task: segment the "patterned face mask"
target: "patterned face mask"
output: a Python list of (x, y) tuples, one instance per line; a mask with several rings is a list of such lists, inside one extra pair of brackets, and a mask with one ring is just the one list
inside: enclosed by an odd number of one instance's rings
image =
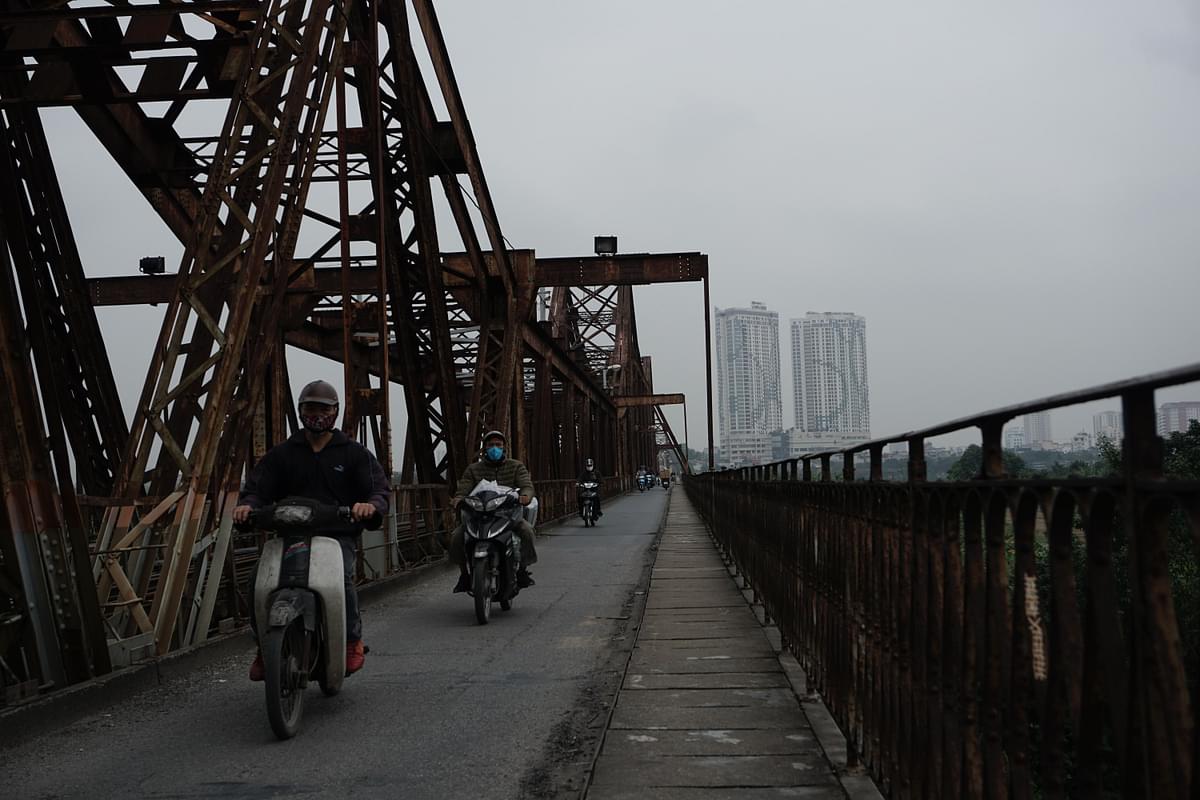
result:
[(333, 429), (337, 414), (336, 416), (336, 411), (332, 413), (318, 414), (302, 414), (300, 418), (304, 428), (308, 431), (315, 434), (319, 434), (327, 432)]

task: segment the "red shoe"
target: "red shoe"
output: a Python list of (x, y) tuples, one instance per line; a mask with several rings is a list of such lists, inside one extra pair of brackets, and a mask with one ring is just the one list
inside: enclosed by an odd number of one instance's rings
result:
[(250, 681), (255, 682), (261, 682), (265, 680), (265, 666), (262, 655), (261, 650), (259, 650), (251, 666), (249, 676)]
[(361, 640), (346, 643), (346, 674), (349, 675), (359, 671), (363, 667), (365, 660), (364, 646)]

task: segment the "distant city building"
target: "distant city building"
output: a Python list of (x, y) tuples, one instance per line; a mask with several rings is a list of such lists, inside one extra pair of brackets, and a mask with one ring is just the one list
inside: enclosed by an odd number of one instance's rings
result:
[(1071, 451), (1081, 451), (1091, 449), (1092, 445), (1092, 437), (1086, 431), (1082, 431), (1072, 436), (1071, 447)]
[(750, 308), (715, 309), (718, 392), (718, 414), (722, 463), (733, 465), (765, 463), (772, 459), (771, 433), (782, 429), (778, 312), (768, 311), (764, 303), (754, 302)]
[(805, 431), (795, 427), (784, 431), (777, 431), (771, 435), (773, 460), (780, 460), (798, 457), (815, 453), (843, 449), (867, 442), (870, 434), (862, 433), (819, 432)]
[(1187, 432), (1191, 420), (1200, 420), (1200, 401), (1167, 402), (1160, 406), (1158, 413), (1158, 435), (1164, 436), (1177, 432)]
[(865, 337), (865, 318), (849, 313), (808, 312), (805, 317), (791, 320), (791, 336), (796, 429), (809, 432), (830, 432), (870, 435), (869, 397)]
[(1108, 410), (1093, 415), (1093, 432), (1094, 442), (1098, 445), (1101, 439), (1107, 439), (1116, 444), (1120, 443), (1124, 436), (1122, 416), (1121, 412)]
[(1004, 449), (1011, 450), (1023, 449), (1025, 440), (1023, 428), (1013, 428), (1004, 432)]
[(1052, 442), (1050, 416), (1049, 412), (1039, 412), (1025, 415), (1023, 419), (1024, 429), (1024, 446), (1029, 449), (1051, 449)]

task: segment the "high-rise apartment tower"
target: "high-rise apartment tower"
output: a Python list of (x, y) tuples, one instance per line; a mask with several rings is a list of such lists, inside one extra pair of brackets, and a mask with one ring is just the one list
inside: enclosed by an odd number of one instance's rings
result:
[(1053, 442), (1051, 435), (1051, 426), (1050, 413), (1044, 411), (1024, 415), (1024, 443), (1026, 448), (1035, 449), (1047, 449)]
[(796, 428), (811, 432), (833, 432), (870, 434), (869, 396), (865, 339), (865, 318), (849, 313), (809, 312), (803, 318), (791, 320), (792, 355)]
[(715, 326), (721, 461), (729, 465), (764, 463), (771, 459), (771, 433), (782, 428), (780, 377), (778, 312), (768, 311), (764, 303), (754, 302), (750, 308), (715, 309)]

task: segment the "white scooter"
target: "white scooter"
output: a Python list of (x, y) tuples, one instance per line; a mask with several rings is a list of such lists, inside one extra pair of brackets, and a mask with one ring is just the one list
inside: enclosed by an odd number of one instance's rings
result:
[(254, 511), (245, 526), (273, 532), (277, 535), (266, 542), (261, 555), (254, 588), (255, 615), (264, 665), (267, 711), (272, 729), (279, 739), (290, 739), (299, 730), (307, 686), (314, 678), (327, 697), (339, 693), (345, 676), (346, 640), (345, 597), (342, 547), (337, 540), (316, 532), (343, 525), (351, 519), (350, 508), (323, 505), (304, 498), (289, 498)]

